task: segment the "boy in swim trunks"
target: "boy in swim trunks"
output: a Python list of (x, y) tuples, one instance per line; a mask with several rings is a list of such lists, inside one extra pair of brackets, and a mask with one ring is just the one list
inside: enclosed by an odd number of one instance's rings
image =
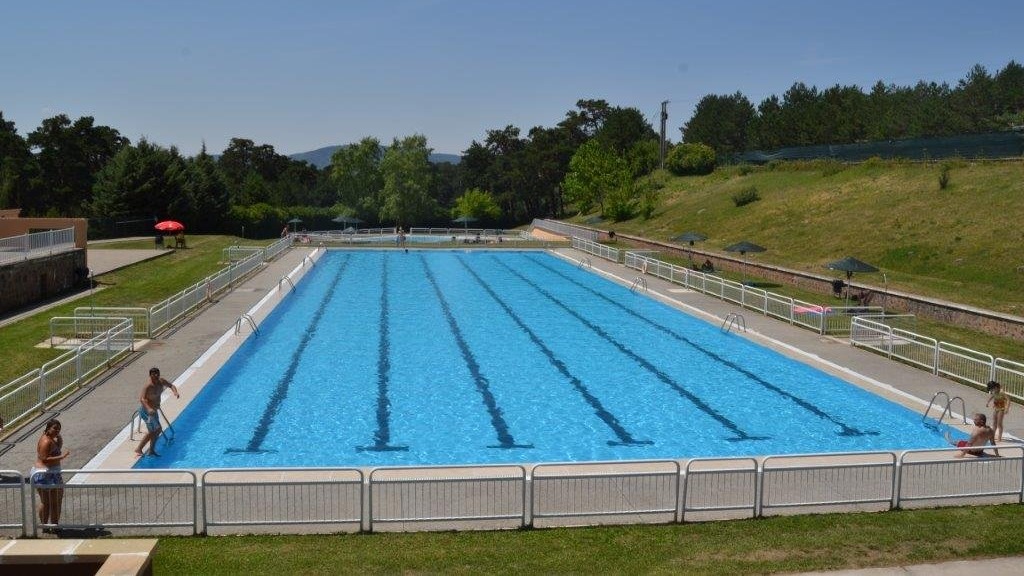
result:
[(995, 442), (1002, 442), (1004, 416), (1008, 411), (1010, 404), (1010, 397), (1001, 391), (1001, 385), (997, 382), (993, 380), (988, 383), (987, 390), (991, 394), (986, 406), (992, 405), (993, 409), (993, 425), (995, 437)]
[(146, 423), (147, 433), (139, 444), (135, 451), (136, 457), (142, 457), (146, 443), (151, 444), (147, 455), (160, 456), (155, 451), (155, 444), (162, 431), (162, 427), (159, 418), (159, 412), (162, 394), (165, 388), (170, 388), (176, 398), (180, 398), (177, 388), (171, 383), (161, 377), (159, 368), (154, 367), (149, 370), (149, 380), (143, 389), (140, 398), (139, 416)]

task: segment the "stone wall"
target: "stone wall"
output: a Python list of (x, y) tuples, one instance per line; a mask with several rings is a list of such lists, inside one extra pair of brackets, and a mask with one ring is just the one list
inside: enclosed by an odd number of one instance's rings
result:
[[(883, 306), (889, 312), (905, 313), (950, 324), (959, 325), (994, 335), (1024, 340), (1024, 318), (946, 301), (889, 290), (885, 287), (861, 282), (856, 274), (850, 285), (853, 294), (865, 294), (870, 306)], [(757, 255), (748, 255), (746, 265), (749, 275), (775, 283), (794, 286), (832, 299), (834, 276), (813, 274), (755, 262)], [(638, 249), (647, 249), (686, 257), (691, 250), (677, 245), (616, 233), (616, 238)], [(715, 268), (739, 273), (743, 271), (744, 262), (741, 258), (706, 252), (695, 247), (692, 253), (693, 260), (698, 265), (710, 259)], [(880, 274), (869, 274), (864, 278), (880, 278)], [(600, 231), (602, 240), (607, 240), (607, 232)]]
[(0, 266), (0, 314), (8, 311), (45, 300), (69, 291), (73, 288), (81, 286), (87, 281), (86, 252), (83, 248), (71, 251), (27, 260)]

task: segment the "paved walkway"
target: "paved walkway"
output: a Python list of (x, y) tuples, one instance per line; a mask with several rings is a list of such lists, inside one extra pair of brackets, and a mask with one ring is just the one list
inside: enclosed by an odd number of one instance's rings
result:
[(98, 276), (140, 262), (173, 253), (175, 251), (168, 249), (163, 250), (151, 249), (111, 249), (91, 247), (87, 249), (87, 264), (92, 274)]
[(882, 568), (857, 569), (823, 572), (806, 572), (803, 576), (821, 575), (836, 576), (942, 576), (1018, 576), (1024, 573), (1024, 557), (1007, 557), (982, 560), (957, 561), (935, 564), (922, 564)]

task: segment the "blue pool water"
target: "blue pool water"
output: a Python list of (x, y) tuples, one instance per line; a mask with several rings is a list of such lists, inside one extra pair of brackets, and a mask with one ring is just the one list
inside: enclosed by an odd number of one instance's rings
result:
[(402, 465), (672, 458), (943, 447), (942, 429), (925, 426), (917, 413), (653, 300), (545, 253), (525, 251), (363, 251), (330, 251), (266, 319), (258, 337), (250, 337), (175, 421), (176, 441), (161, 447), (162, 457), (142, 459), (140, 467), (222, 467)]

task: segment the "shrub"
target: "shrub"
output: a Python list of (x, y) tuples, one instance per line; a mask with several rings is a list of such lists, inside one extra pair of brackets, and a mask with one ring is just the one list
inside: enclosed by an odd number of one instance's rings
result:
[(714, 170), (716, 163), (715, 151), (709, 146), (700, 143), (692, 144), (683, 143), (673, 147), (666, 158), (666, 168), (678, 175), (698, 175), (709, 174)]
[(943, 163), (940, 168), (938, 180), (940, 190), (945, 190), (949, 184), (950, 178), (949, 174), (950, 172), (950, 164)]
[(732, 199), (736, 207), (740, 207), (751, 203), (761, 199), (756, 187), (749, 187), (733, 195)]
[(753, 167), (749, 164), (740, 164), (738, 171), (741, 176), (745, 176), (753, 172)]

